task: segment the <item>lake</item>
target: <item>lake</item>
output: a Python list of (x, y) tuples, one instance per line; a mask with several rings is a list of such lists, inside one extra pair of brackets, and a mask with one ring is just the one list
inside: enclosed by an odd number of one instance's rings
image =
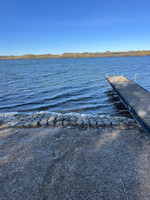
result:
[(145, 57), (124, 57), (102, 58), (88, 58), (66, 59), (51, 59), (29, 60), (0, 60), (0, 113), (17, 112), (22, 112), (29, 113), (41, 111), (68, 113), (73, 112), (77, 113), (94, 114), (119, 115), (118, 109), (110, 99), (109, 94), (111, 88), (105, 88), (105, 75), (120, 75), (122, 74), (133, 81), (135, 73), (137, 77), (137, 83), (139, 84), (149, 91), (150, 91), (150, 56)]

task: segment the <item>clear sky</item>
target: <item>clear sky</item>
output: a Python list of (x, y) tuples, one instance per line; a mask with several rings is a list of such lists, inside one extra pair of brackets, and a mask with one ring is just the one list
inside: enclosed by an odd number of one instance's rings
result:
[(150, 50), (150, 0), (0, 0), (0, 55), (11, 55), (34, 54), (46, 54), (44, 53), (60, 54), (66, 52), (94, 52), (117, 51), (140, 50)]

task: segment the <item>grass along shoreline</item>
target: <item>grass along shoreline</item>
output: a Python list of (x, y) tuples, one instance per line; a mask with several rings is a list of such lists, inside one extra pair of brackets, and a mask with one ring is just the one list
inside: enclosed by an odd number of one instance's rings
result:
[(22, 59), (51, 59), (68, 58), (88, 58), (105, 57), (117, 57), (140, 56), (150, 56), (150, 50), (146, 51), (135, 51), (117, 52), (113, 52), (107, 51), (103, 53), (98, 52), (94, 53), (89, 52), (79, 53), (64, 53), (60, 55), (45, 54), (37, 55), (29, 54), (18, 56), (11, 55), (9, 56), (0, 56), (0, 60), (5, 60)]

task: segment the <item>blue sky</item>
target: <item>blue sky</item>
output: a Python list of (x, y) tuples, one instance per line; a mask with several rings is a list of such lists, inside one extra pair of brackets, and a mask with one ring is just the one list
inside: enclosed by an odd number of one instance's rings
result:
[(140, 50), (150, 50), (150, 0), (125, 0), (127, 1), (119, 0), (84, 0), (0, 0), (0, 55), (11, 55), (34, 54), (46, 54), (44, 53), (60, 54), (66, 52), (94, 52), (117, 51)]

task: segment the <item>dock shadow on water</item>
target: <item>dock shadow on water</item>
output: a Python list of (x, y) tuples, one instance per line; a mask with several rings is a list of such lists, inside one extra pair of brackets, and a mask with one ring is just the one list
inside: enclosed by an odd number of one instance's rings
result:
[(107, 94), (109, 102), (113, 105), (116, 110), (116, 113), (115, 113), (110, 116), (118, 116), (130, 118), (134, 118), (133, 117), (129, 111), (125, 106), (121, 100), (120, 99), (116, 92), (112, 89), (108, 89), (105, 93)]
[(117, 199), (144, 200), (149, 199), (150, 195), (149, 187), (150, 183), (149, 167), (150, 161), (150, 138), (146, 133), (133, 129), (116, 129), (112, 128), (102, 129), (83, 129), (61, 128), (51, 128), (45, 129), (40, 128), (36, 129), (9, 129), (1, 131), (2, 160), (1, 199), (37, 199), (41, 200), (78, 199), (84, 200), (91, 199), (97, 200), (98, 199)]

